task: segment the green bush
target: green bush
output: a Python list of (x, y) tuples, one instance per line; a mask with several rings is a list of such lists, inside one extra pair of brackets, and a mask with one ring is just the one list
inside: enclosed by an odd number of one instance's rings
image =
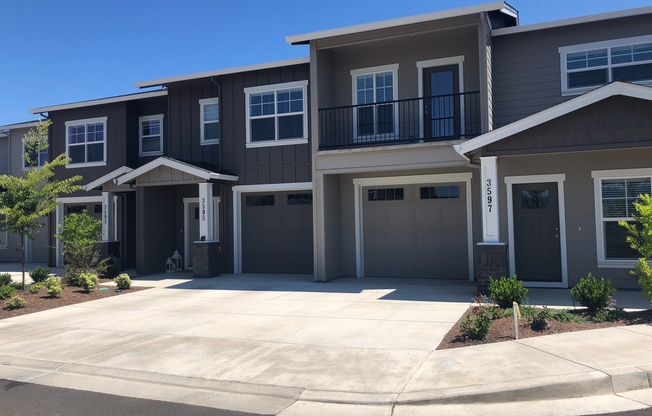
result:
[(502, 277), (498, 279), (494, 279), (490, 277), (489, 289), (491, 298), (500, 308), (504, 309), (511, 308), (514, 301), (520, 305), (523, 302), (527, 295), (528, 290), (524, 288), (522, 282), (517, 279), (516, 275), (508, 278), (506, 277)]
[(495, 311), (497, 308), (487, 302), (485, 296), (481, 295), (474, 299), (474, 302), (478, 304), (473, 310), (473, 315), (467, 315), (460, 324), (461, 331), (463, 336), (475, 340), (485, 340), (488, 334), (492, 324), (492, 318), (496, 315)]
[(0, 286), (6, 286), (11, 284), (12, 280), (12, 278), (10, 274), (8, 273), (1, 273), (0, 276)]
[(80, 276), (81, 272), (68, 270), (65, 275), (63, 279), (63, 281), (66, 285), (70, 286), (81, 287), (81, 285)]
[(12, 286), (6, 285), (2, 285), (4, 286), (0, 286), (0, 299), (5, 299), (9, 298), (14, 295), (15, 291), (15, 290)]
[(52, 297), (58, 298), (63, 291), (63, 286), (60, 279), (55, 276), (51, 276), (45, 281), (45, 285), (47, 289), (48, 294)]
[(35, 283), (44, 282), (48, 277), (51, 272), (51, 270), (47, 268), (44, 268), (40, 266), (38, 266), (38, 267), (30, 271), (29, 274), (32, 279)]
[(123, 290), (130, 289), (132, 283), (130, 278), (127, 273), (122, 273), (113, 279), (113, 280), (116, 284), (118, 289)]
[(616, 293), (616, 289), (612, 288), (610, 280), (606, 280), (602, 277), (599, 281), (590, 272), (587, 277), (580, 279), (579, 283), (570, 289), (571, 296), (583, 306), (587, 307), (589, 311), (594, 312), (608, 307), (612, 300), (612, 296)]
[(28, 289), (28, 293), (33, 294), (38, 294), (45, 285), (45, 282), (37, 282), (39, 283), (34, 283), (28, 286), (27, 291)]
[(114, 263), (110, 263), (112, 264), (107, 265), (105, 270), (104, 275), (107, 278), (113, 278), (117, 277), (120, 273), (121, 269), (120, 266)]
[(556, 321), (565, 323), (574, 322), (580, 322), (584, 320), (580, 317), (569, 312), (569, 311), (565, 309), (563, 310), (559, 310), (552, 313), (552, 319)]
[(618, 224), (626, 229), (628, 233), (626, 240), (632, 249), (636, 250), (640, 255), (639, 260), (634, 269), (629, 272), (638, 279), (638, 281), (642, 288), (643, 295), (652, 303), (652, 268), (648, 262), (652, 257), (652, 197), (648, 194), (640, 194), (638, 200), (632, 202), (636, 212), (631, 215), (634, 221), (619, 221)]
[(93, 273), (81, 273), (79, 276), (79, 280), (80, 286), (84, 289), (89, 293), (97, 289), (99, 283), (99, 279), (97, 275)]
[(22, 290), (23, 287), (21, 282), (12, 282), (7, 286), (9, 286), (15, 289), (16, 290)]
[(25, 301), (22, 297), (18, 296), (13, 296), (7, 300), (6, 303), (8, 309), (17, 309), (25, 307), (26, 303)]
[(532, 330), (537, 331), (542, 331), (548, 327), (548, 320), (552, 319), (552, 314), (550, 310), (545, 306), (536, 312), (533, 317), (529, 319), (530, 325)]
[(623, 317), (624, 313), (623, 308), (617, 308), (613, 309), (601, 309), (596, 312), (591, 321), (598, 323), (607, 322), (614, 322), (619, 320)]

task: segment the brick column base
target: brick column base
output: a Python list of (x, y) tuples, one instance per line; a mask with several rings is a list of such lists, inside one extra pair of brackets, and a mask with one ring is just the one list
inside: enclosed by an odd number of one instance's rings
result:
[(220, 243), (211, 241), (195, 241), (193, 244), (193, 278), (206, 278), (218, 276), (220, 275), (221, 264)]
[(475, 248), (474, 259), (474, 271), (478, 294), (489, 295), (489, 277), (498, 278), (504, 276), (509, 277), (509, 258), (508, 245), (505, 243), (478, 243)]

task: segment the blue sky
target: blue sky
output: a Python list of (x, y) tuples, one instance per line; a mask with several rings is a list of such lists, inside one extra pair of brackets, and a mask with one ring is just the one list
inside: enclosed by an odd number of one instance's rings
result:
[[(0, 126), (35, 119), (28, 111), (32, 108), (138, 92), (133, 82), (233, 67), (309, 56), (307, 46), (290, 46), (284, 41), (286, 36), (485, 3), (489, 1), (475, 0), (376, 0), (370, 8), (370, 1), (342, 0), (315, 1), (311, 0), (250, 0), (240, 1), (214, 0), (114, 0), (103, 2), (84, 0), (2, 0), (3, 23), (0, 32)], [(513, 0), (509, 3), (519, 10), (521, 25), (611, 11), (650, 6), (650, 0)]]

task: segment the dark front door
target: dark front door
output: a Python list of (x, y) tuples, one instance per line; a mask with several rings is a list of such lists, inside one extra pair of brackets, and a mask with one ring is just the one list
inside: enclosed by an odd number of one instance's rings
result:
[(443, 140), (459, 138), (460, 134), (459, 78), (458, 65), (452, 65), (450, 66), (436, 67), (423, 69), (423, 95), (424, 99), (423, 106), (424, 134), (424, 139)]
[(512, 188), (513, 196), (514, 245), (515, 255), (515, 271), (519, 279), (525, 281), (548, 282), (562, 282), (558, 187), (556, 183), (547, 183), (514, 184)]

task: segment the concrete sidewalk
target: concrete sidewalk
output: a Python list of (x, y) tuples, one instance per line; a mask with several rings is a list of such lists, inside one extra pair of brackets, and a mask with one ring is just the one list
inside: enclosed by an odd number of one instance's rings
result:
[[(177, 274), (135, 280), (139, 284), (156, 288), (0, 321), (0, 378), (50, 385), (264, 414), (296, 415), (317, 414), (403, 415), (424, 414), (486, 414), (494, 405), (496, 413), (509, 414), (510, 405), (518, 415), (527, 403), (531, 415), (537, 400), (547, 400), (541, 414), (563, 407), (570, 398), (574, 410), (591, 408), (591, 412), (637, 409), (652, 406), (650, 383), (652, 376), (652, 327), (643, 325), (570, 333), (450, 350), (434, 350), (449, 329), (466, 310), (475, 293), (475, 285), (469, 282), (429, 281), (406, 279), (341, 279), (327, 283), (314, 283), (311, 276), (233, 275), (194, 281)], [(638, 292), (618, 292), (619, 307), (649, 306)], [(530, 303), (555, 306), (550, 290), (530, 290)], [(564, 304), (568, 290), (559, 291), (556, 304)]]

